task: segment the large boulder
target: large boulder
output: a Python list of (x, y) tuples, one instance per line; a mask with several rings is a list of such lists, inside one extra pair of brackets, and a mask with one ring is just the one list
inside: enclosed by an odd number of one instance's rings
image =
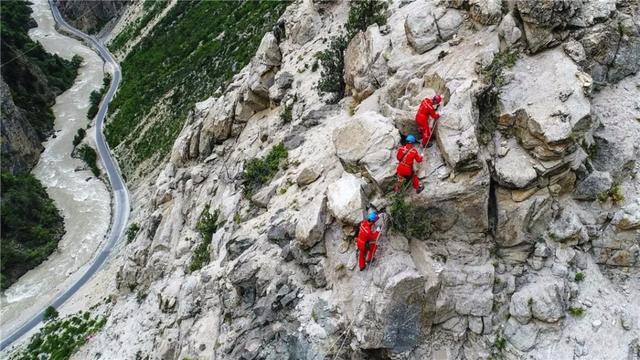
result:
[(496, 191), (497, 214), (496, 233), (495, 241), (500, 247), (509, 248), (521, 245), (525, 260), (529, 252), (539, 233), (545, 230), (552, 216), (551, 198), (546, 194), (536, 194), (525, 200), (520, 202), (515, 202), (512, 198), (511, 192), (505, 189), (499, 188)]
[(326, 205), (326, 198), (323, 196), (315, 196), (317, 197), (303, 208), (297, 218), (297, 222), (295, 230), (295, 235), (298, 245), (303, 249), (308, 249), (312, 247), (320, 241), (324, 233)]
[(416, 2), (409, 5), (409, 14), (405, 20), (404, 24), (404, 28), (407, 40), (410, 45), (418, 54), (422, 54), (432, 49), (440, 43), (451, 39), (458, 31), (463, 23), (463, 18), (459, 11), (454, 9), (448, 9), (440, 7), (436, 8), (430, 2)]
[(347, 89), (356, 99), (360, 100), (367, 97), (384, 84), (388, 76), (388, 69), (386, 57), (391, 48), (391, 41), (382, 37), (378, 25), (374, 25), (368, 27), (366, 31), (357, 33), (349, 44), (345, 52), (344, 63), (344, 76)]
[[(559, 159), (576, 150), (576, 142), (592, 131), (593, 123), (590, 103), (583, 90), (583, 84), (578, 77), (579, 71), (575, 63), (560, 49), (554, 49), (537, 55), (520, 59), (516, 63), (513, 69), (513, 79), (503, 87), (498, 100), (500, 114), (498, 124), (502, 129), (513, 129), (523, 147), (539, 160), (550, 160)], [(544, 84), (542, 90), (539, 84)]]
[(209, 106), (206, 111), (200, 132), (200, 137), (198, 142), (199, 148), (199, 153), (203, 156), (209, 156), (214, 145), (219, 144), (230, 137), (234, 120), (234, 112), (236, 103), (238, 100), (238, 96), (237, 92), (228, 92), (223, 96), (210, 100)]
[(505, 42), (508, 47), (512, 47), (514, 45), (520, 40), (522, 36), (522, 32), (518, 26), (516, 22), (515, 18), (512, 13), (508, 13), (502, 20), (498, 28), (499, 35)]
[(327, 190), (327, 205), (329, 210), (334, 217), (343, 223), (357, 225), (363, 218), (363, 213), (366, 208), (362, 188), (363, 183), (361, 179), (349, 173), (345, 173), (340, 179), (330, 184)]
[(292, 74), (286, 71), (279, 71), (275, 76), (274, 83), (269, 89), (269, 98), (275, 102), (278, 103), (283, 99), (287, 91), (291, 88), (294, 78)]
[(513, 294), (509, 307), (510, 314), (521, 324), (525, 324), (532, 318), (551, 323), (555, 322), (565, 316), (565, 312), (568, 305), (569, 297), (569, 290), (564, 281), (551, 277), (543, 277), (527, 285)]
[(501, 186), (518, 189), (529, 187), (537, 178), (538, 174), (532, 165), (531, 159), (528, 153), (518, 145), (515, 141), (511, 141), (507, 154), (502, 157), (497, 157), (494, 161), (495, 178)]
[(359, 114), (341, 126), (334, 130), (333, 139), (337, 156), (347, 168), (362, 168), (368, 176), (380, 186), (384, 186), (390, 183), (395, 177), (394, 158), (394, 151), (398, 147), (400, 136), (390, 119), (371, 111)]
[[(427, 52), (436, 46), (440, 43), (435, 16), (433, 14), (433, 9), (432, 5), (425, 2), (417, 9), (409, 14), (405, 20), (404, 27), (407, 39), (408, 42), (415, 51), (420, 54)], [(412, 6), (413, 4), (408, 5)]]

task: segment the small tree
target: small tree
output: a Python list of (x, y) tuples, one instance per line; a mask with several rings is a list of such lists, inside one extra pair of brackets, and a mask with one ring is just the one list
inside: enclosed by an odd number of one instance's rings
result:
[(58, 311), (52, 306), (50, 306), (46, 308), (44, 312), (43, 319), (45, 321), (54, 320), (52, 319), (57, 319), (59, 315)]

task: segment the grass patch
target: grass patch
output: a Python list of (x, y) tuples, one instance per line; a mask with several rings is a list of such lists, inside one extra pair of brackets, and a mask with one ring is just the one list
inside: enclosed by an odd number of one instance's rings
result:
[(125, 236), (126, 234), (127, 243), (131, 243), (135, 238), (137, 234), (140, 229), (139, 225), (136, 223), (132, 223), (127, 230)]
[(99, 109), (99, 106), (111, 83), (111, 74), (106, 73), (103, 79), (103, 86), (99, 90), (95, 90), (91, 92), (90, 97), (90, 108), (88, 109), (87, 116), (88, 119), (91, 120), (95, 117)]
[(191, 272), (201, 269), (205, 265), (209, 263), (210, 259), (210, 245), (212, 241), (212, 235), (216, 231), (218, 226), (217, 224), (219, 216), (219, 211), (216, 210), (212, 215), (209, 205), (207, 205), (203, 210), (196, 225), (196, 229), (202, 237), (202, 242), (199, 243), (194, 251), (191, 261), (190, 268)]
[(504, 50), (497, 53), (490, 64), (485, 67), (481, 70), (481, 74), (488, 83), (496, 87), (500, 87), (505, 84), (504, 69), (513, 67), (518, 58), (518, 53), (515, 51)]
[(90, 146), (86, 144), (84, 144), (78, 148), (78, 153), (80, 157), (91, 170), (96, 177), (100, 176), (100, 170), (97, 165), (97, 154), (95, 150)]
[(582, 282), (584, 280), (585, 276), (586, 275), (582, 272), (577, 272), (574, 278), (576, 282)]
[(143, 5), (143, 15), (135, 20), (134, 22), (128, 24), (116, 37), (109, 46), (110, 49), (115, 52), (121, 49), (132, 39), (139, 37), (142, 31), (152, 19), (159, 15), (162, 11), (167, 6), (168, 2), (167, 0), (144, 0)]
[(573, 307), (569, 307), (568, 312), (574, 317), (580, 317), (584, 315), (585, 311), (585, 309), (581, 307), (575, 307), (571, 306)]
[(100, 316), (92, 317), (90, 312), (83, 312), (61, 319), (52, 319), (46, 322), (39, 332), (30, 338), (24, 349), (13, 358), (18, 359), (51, 359), (62, 360), (69, 359), (77, 349), (79, 349), (89, 338), (100, 330), (106, 324), (106, 319)]
[(75, 147), (79, 145), (86, 135), (86, 130), (83, 128), (79, 128), (73, 140), (73, 146)]
[[(336, 103), (344, 97), (345, 88), (344, 73), (344, 54), (347, 48), (349, 41), (360, 31), (364, 31), (370, 25), (375, 24), (382, 25), (386, 24), (386, 14), (388, 6), (388, 1), (372, 0), (361, 0), (359, 1), (351, 1), (348, 19), (345, 25), (346, 32), (335, 36), (331, 38), (330, 43), (327, 49), (316, 54), (317, 60), (322, 65), (321, 76), (317, 87), (320, 94), (328, 94), (327, 103)], [(316, 68), (317, 67), (315, 62), (311, 69)]]
[(601, 202), (606, 202), (610, 197), (614, 203), (622, 203), (625, 199), (624, 194), (620, 184), (614, 183), (609, 190), (598, 194), (597, 199)]
[(390, 207), (390, 213), (392, 220), (391, 224), (393, 229), (403, 234), (408, 237), (419, 238), (423, 238), (432, 232), (432, 224), (426, 212), (426, 209), (406, 202), (401, 194), (394, 194), (392, 200)]
[[(106, 136), (110, 146), (117, 151), (126, 151), (126, 158), (121, 161), (125, 174), (130, 174), (137, 170), (139, 164), (148, 159), (152, 159), (151, 163), (157, 163), (168, 154), (188, 115), (195, 103), (215, 93), (216, 89), (226, 87), (232, 77), (246, 65), (254, 55), (265, 32), (269, 31), (289, 3), (282, 1), (179, 1), (137, 45), (122, 63), (122, 84), (110, 106), (110, 120), (106, 127)], [(142, 132), (139, 127), (152, 117), (158, 119)], [(161, 103), (163, 108), (163, 114), (154, 113), (156, 106)], [(122, 150), (116, 148), (122, 143)]]
[(255, 158), (248, 160), (243, 171), (244, 187), (244, 193), (246, 197), (249, 197), (263, 186), (271, 181), (271, 180), (279, 170), (281, 162), (287, 159), (288, 153), (284, 145), (281, 143), (272, 148), (265, 158)]
[(64, 233), (64, 222), (52, 199), (49, 198), (43, 186), (38, 179), (28, 173), (13, 175), (8, 172), (1, 172), (1, 195), (0, 200), (1, 206), (0, 277), (0, 285), (3, 290), (7, 288), (26, 272), (43, 262), (57, 247), (59, 241)]

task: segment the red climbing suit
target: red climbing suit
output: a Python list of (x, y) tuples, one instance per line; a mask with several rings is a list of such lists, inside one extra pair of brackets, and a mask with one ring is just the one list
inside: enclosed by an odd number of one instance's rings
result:
[[(407, 144), (399, 148), (397, 152), (397, 158), (400, 163), (398, 164), (397, 169), (397, 173), (399, 180), (403, 180), (400, 178), (411, 178), (413, 188), (418, 190), (420, 186), (420, 182), (418, 178), (413, 169), (414, 160), (419, 163), (423, 161), (423, 158), (411, 143), (407, 143)], [(398, 191), (399, 189), (395, 190)]]
[(356, 239), (356, 244), (358, 249), (359, 257), (358, 261), (360, 270), (364, 270), (366, 266), (366, 262), (372, 261), (374, 255), (377, 248), (376, 242), (379, 236), (380, 232), (378, 231), (372, 231), (371, 227), (373, 223), (366, 219), (360, 223), (359, 231), (358, 235)]
[(435, 110), (432, 99), (426, 97), (421, 103), (417, 112), (416, 117), (416, 122), (419, 131), (422, 137), (422, 146), (426, 145), (426, 143), (430, 138), (432, 129), (429, 125), (429, 117), (433, 118), (434, 120), (438, 120), (440, 116)]

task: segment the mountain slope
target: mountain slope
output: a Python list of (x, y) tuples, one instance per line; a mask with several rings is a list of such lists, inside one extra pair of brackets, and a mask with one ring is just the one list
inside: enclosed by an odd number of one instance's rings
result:
[[(304, 0), (289, 4), (274, 28), (264, 34), (253, 58), (218, 92), (216, 87), (190, 110), (168, 155), (140, 172), (134, 183), (131, 235), (109, 270), (116, 273), (116, 291), (95, 296), (96, 311), (108, 316), (105, 326), (74, 358), (105, 358), (336, 359), (636, 358), (639, 353), (640, 284), (638, 280), (640, 221), (638, 69), (640, 34), (637, 2), (555, 2), (553, 6), (537, 1), (401, 1), (379, 8), (370, 2)], [(418, 132), (413, 118), (421, 100), (438, 93), (444, 98), (432, 146), (420, 150), (427, 160), (415, 169), (425, 185), (425, 191), (394, 194), (396, 150), (407, 134)], [(374, 262), (364, 271), (357, 271), (354, 228), (370, 209), (386, 210), (389, 221)], [(120, 155), (131, 160), (127, 147), (148, 136), (143, 130), (155, 127), (155, 122), (133, 120), (122, 133)], [(157, 82), (136, 82), (138, 94), (154, 93)], [(169, 112), (157, 111), (153, 119), (163, 125), (175, 120)], [(208, 45), (206, 41), (183, 50), (186, 55)], [(335, 86), (319, 86), (337, 78)], [(148, 70), (162, 72), (163, 65)]]

